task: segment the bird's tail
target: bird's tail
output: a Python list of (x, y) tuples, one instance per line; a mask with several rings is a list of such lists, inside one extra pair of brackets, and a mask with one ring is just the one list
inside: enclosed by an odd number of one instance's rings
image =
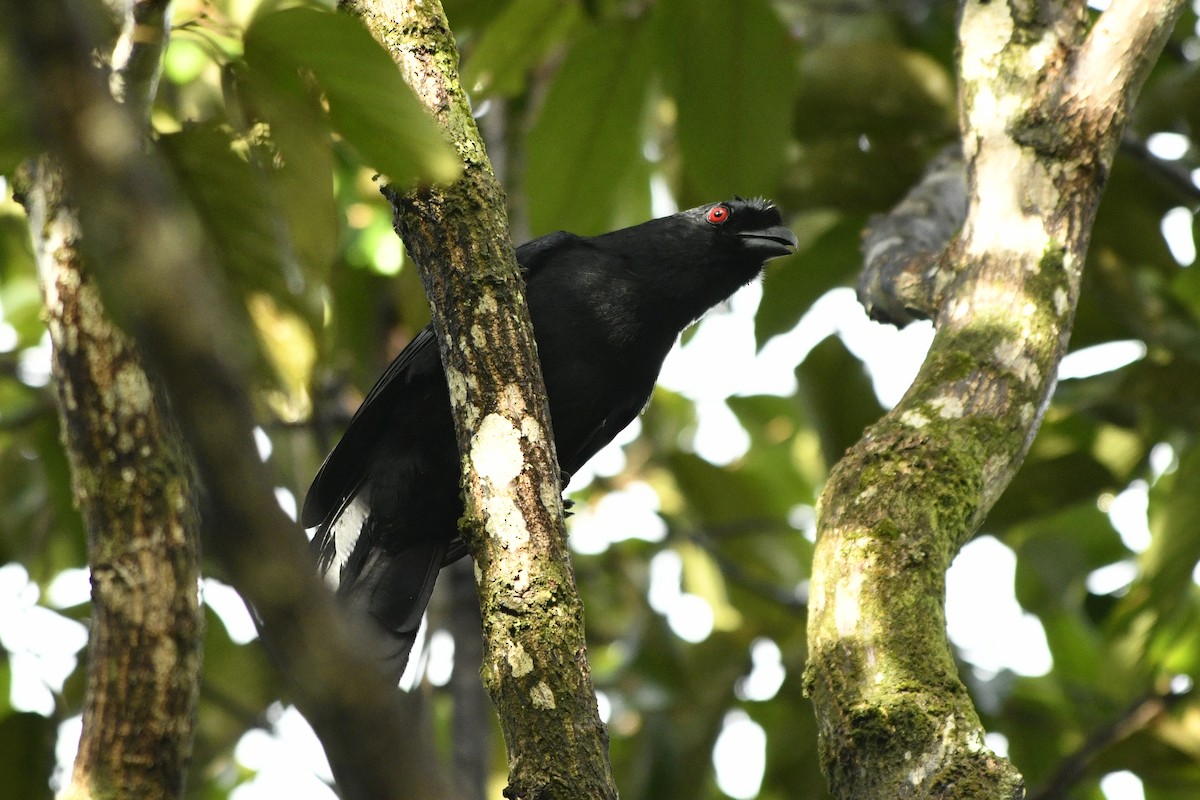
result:
[(378, 638), (379, 657), (385, 673), (399, 681), (407, 665), (426, 609), (446, 554), (447, 541), (435, 539), (420, 539), (407, 544), (397, 552), (374, 551), (368, 555), (352, 581), (341, 583), (337, 594), (346, 599), (356, 612), (364, 612), (381, 634)]

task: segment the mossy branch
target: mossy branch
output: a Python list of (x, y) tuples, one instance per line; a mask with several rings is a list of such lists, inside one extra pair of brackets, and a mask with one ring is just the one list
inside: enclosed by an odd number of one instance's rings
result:
[(810, 600), (808, 687), (818, 714), (822, 763), (836, 797), (868, 800), (900, 797), (1015, 798), (1025, 791), (1018, 771), (984, 747), (982, 727), (956, 671), (944, 628), (944, 574), (955, 554), (976, 530), (1023, 460), (1047, 406), (1070, 333), (1094, 214), (1129, 108), (1184, 4), (1181, 0), (1115, 0), (1089, 32), (1084, 5), (965, 0), (959, 24), (960, 108), (969, 210), (961, 233), (940, 257), (954, 261), (955, 282), (946, 289), (936, 314), (937, 335), (922, 370), (900, 404), (874, 426), (834, 469), (822, 497)]
[(462, 178), (445, 187), (425, 187), (404, 195), (385, 189), (394, 206), (396, 227), (419, 268), (429, 299), (449, 384), (463, 469), (466, 516), (463, 527), (476, 565), (485, 638), (483, 679), (498, 709), (509, 755), (508, 798), (615, 798), (604, 727), (599, 718), (587, 663), (580, 601), (566, 547), (559, 476), (542, 377), (507, 222), (504, 194), (494, 175), (457, 74), (458, 54), (440, 3), (397, 0), (347, 0), (340, 5), (359, 17), (393, 56), (411, 87), (441, 125), (465, 164)]

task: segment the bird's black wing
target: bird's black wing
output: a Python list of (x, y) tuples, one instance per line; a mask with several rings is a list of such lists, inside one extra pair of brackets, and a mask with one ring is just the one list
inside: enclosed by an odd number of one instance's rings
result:
[(391, 363), (369, 392), (351, 420), (342, 438), (326, 458), (316, 475), (306, 497), (301, 517), (304, 527), (309, 528), (319, 524), (340, 508), (364, 478), (370, 454), (381, 440), (395, 408), (405, 402), (405, 390), (412, 382), (413, 372), (426, 373), (432, 368), (442, 370), (435, 336), (431, 327), (426, 326)]

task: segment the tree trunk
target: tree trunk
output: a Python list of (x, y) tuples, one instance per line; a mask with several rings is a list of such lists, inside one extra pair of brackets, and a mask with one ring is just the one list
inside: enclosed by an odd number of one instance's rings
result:
[(93, 605), (82, 735), (66, 798), (121, 797), (168, 798), (181, 796), (190, 752), (201, 667), (203, 615), (199, 599), (198, 527), (190, 468), (179, 440), (132, 342), (107, 319), (96, 287), (86, 272), (78, 246), (80, 235), (77, 216), (65, 202), (61, 176), (42, 159), (26, 196), (53, 347), (53, 364), (64, 443), (70, 460), (75, 500), (86, 522)]
[[(191, 469), (182, 444), (133, 342), (109, 320), (80, 250), (81, 233), (77, 213), (69, 203), (61, 174), (44, 158), (31, 168), (24, 202), (30, 218), (51, 339), (62, 434), (71, 467), (74, 496), (87, 527), (93, 603), (81, 740), (65, 798), (116, 797), (172, 798), (182, 796), (193, 735), (201, 667), (204, 619), (199, 597), (198, 526)], [(114, 83), (142, 119), (146, 116), (165, 37), (165, 1), (142, 1), (131, 7), (114, 68)]]
[(503, 193), (493, 173), (457, 74), (458, 54), (440, 3), (405, 0), (343, 0), (341, 5), (359, 17), (396, 60), (410, 85), (442, 126), (466, 166), (462, 178), (449, 186), (425, 188), (404, 196), (385, 190), (396, 210), (396, 226), (418, 266), (428, 294), (448, 381), (464, 468), (465, 532), (477, 572), (485, 639), (483, 680), (497, 707), (509, 755), (509, 798), (615, 798), (604, 725), (600, 721), (586, 657), (581, 604), (566, 547), (559, 476), (541, 373), (509, 234)]
[(980, 722), (959, 679), (944, 630), (944, 574), (957, 551), (974, 533), (1023, 460), (1046, 408), (1070, 334), (1092, 222), (1129, 108), (1183, 6), (1182, 0), (1115, 0), (1088, 32), (1085, 3), (1025, 3), (966, 0), (960, 17), (960, 101), (969, 208), (962, 231), (931, 269), (916, 271), (939, 283), (935, 291), (914, 291), (905, 303), (876, 303), (910, 308), (923, 297), (936, 299), (937, 307), (925, 309), (938, 328), (929, 356), (909, 392), (836, 466), (823, 493), (811, 591), (806, 685), (818, 714), (823, 765), (835, 797), (862, 800), (898, 798), (1011, 798), (1023, 796), (1023, 782), (1014, 767), (985, 748)]

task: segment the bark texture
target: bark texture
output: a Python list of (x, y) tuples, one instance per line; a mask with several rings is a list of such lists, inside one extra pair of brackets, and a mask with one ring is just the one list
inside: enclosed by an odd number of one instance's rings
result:
[(17, 63), (41, 136), (60, 161), (80, 214), (84, 248), (107, 306), (138, 343), (149, 366), (163, 382), (205, 491), (204, 526), (208, 547), (258, 614), (264, 643), (286, 679), (292, 699), (320, 735), (332, 763), (340, 764), (343, 796), (353, 798), (451, 798), (426, 742), (415, 741), (404, 724), (402, 702), (368, 653), (356, 621), (341, 614), (313, 569), (303, 534), (279, 507), (274, 495), (276, 481), (258, 455), (252, 433), (255, 421), (247, 391), (250, 334), (225, 308), (226, 297), (215, 287), (215, 250), (160, 159), (140, 145), (139, 124), (112, 97), (91, 61), (91, 28), (78, 17), (85, 5), (59, 0), (36, 3), (0, 0), (0, 13), (11, 28)]
[[(70, 205), (60, 172), (45, 157), (30, 167), (24, 201), (30, 220), (53, 349), (52, 363), (63, 439), (71, 466), (74, 498), (87, 526), (93, 612), (91, 620), (82, 735), (65, 798), (182, 797), (191, 749), (200, 679), (204, 621), (199, 596), (199, 536), (191, 469), (180, 438), (133, 342), (108, 319), (97, 288), (84, 265), (78, 215)], [(146, 115), (165, 36), (165, 1), (138, 2), (144, 24), (136, 21), (131, 7), (118, 47), (112, 81), (121, 84), (139, 119)], [(151, 69), (128, 71), (132, 63)]]
[(194, 729), (204, 625), (199, 599), (198, 527), (190, 470), (181, 442), (144, 370), (136, 346), (107, 319), (96, 285), (84, 269), (77, 216), (65, 201), (61, 176), (43, 159), (35, 169), (25, 202), (30, 217), (53, 348), (53, 365), (64, 443), (70, 460), (74, 497), (86, 523), (92, 583), (92, 613), (82, 735), (66, 798), (181, 797)]
[(581, 605), (566, 547), (559, 477), (540, 368), (508, 229), (503, 192), (494, 175), (457, 74), (458, 54), (440, 3), (411, 0), (348, 0), (340, 5), (360, 17), (392, 55), (417, 95), (440, 123), (465, 164), (464, 176), (449, 186), (424, 188), (406, 195), (386, 192), (396, 208), (396, 227), (417, 264), (429, 296), (451, 395), (464, 474), (465, 532), (476, 565), (485, 639), (483, 681), (498, 709), (509, 756), (508, 798), (615, 798), (605, 729), (599, 718), (586, 657)]
[(1179, 0), (1115, 0), (1088, 31), (1085, 3), (965, 0), (959, 24), (960, 109), (969, 201), (964, 229), (941, 257), (954, 263), (955, 282), (946, 288), (935, 318), (938, 331), (926, 363), (905, 397), (836, 466), (823, 493), (810, 599), (808, 688), (818, 715), (823, 765), (835, 797), (861, 800), (905, 798), (1016, 798), (1025, 792), (1017, 769), (985, 748), (982, 727), (957, 673), (944, 631), (944, 575), (959, 547), (970, 538), (1020, 465), (1049, 402), (1059, 361), (1067, 348), (1094, 213), (1131, 104), (1184, 4)]

